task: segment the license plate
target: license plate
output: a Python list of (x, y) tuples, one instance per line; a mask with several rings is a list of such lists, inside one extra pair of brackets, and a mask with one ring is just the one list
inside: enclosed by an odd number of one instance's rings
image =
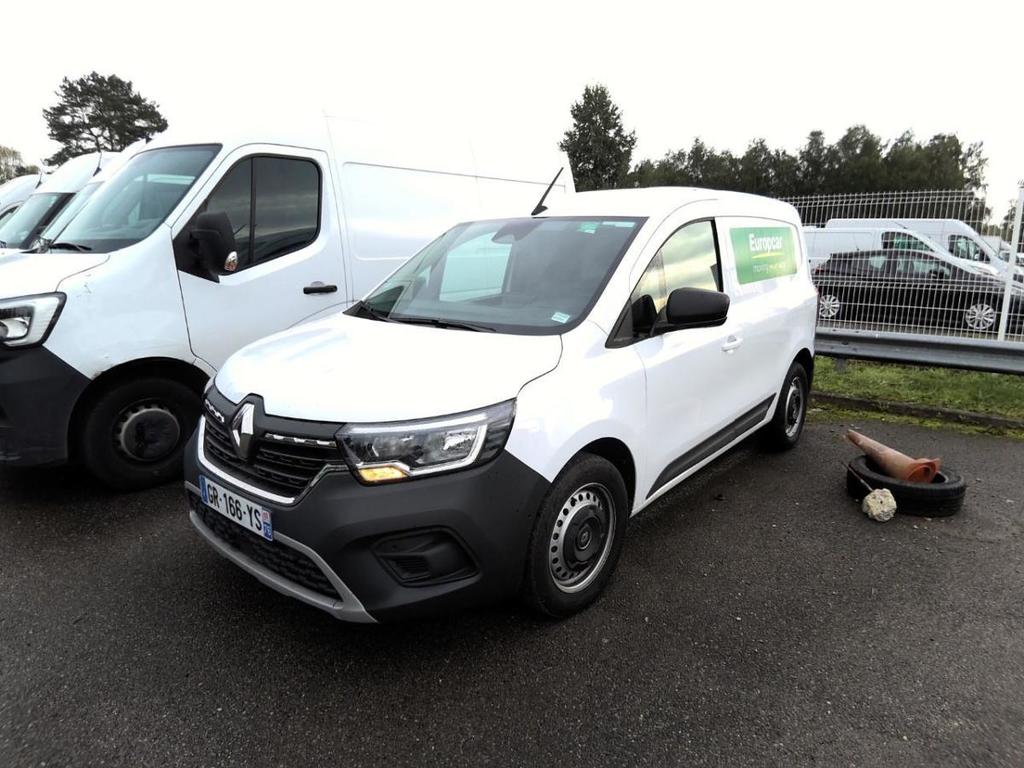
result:
[(244, 528), (260, 535), (270, 541), (274, 540), (270, 511), (228, 490), (200, 475), (200, 489), (203, 503), (215, 510), (228, 519)]

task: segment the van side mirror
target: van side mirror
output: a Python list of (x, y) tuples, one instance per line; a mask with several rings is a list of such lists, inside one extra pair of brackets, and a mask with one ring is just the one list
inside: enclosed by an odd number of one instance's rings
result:
[(222, 211), (200, 213), (195, 219), (190, 231), (191, 235), (198, 247), (199, 263), (212, 275), (217, 276), (234, 271), (238, 265), (236, 245), (233, 228), (226, 213)]
[(670, 293), (666, 307), (666, 330), (719, 326), (725, 323), (730, 305), (730, 297), (723, 292), (687, 287), (675, 289)]

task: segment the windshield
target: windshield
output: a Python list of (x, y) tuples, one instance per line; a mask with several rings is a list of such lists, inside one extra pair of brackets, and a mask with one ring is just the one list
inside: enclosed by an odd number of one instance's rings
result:
[(98, 182), (86, 186), (75, 195), (42, 231), (38, 239), (43, 246), (49, 245), (85, 205), (86, 202), (97, 190), (102, 184)]
[(27, 248), (38, 234), (67, 202), (73, 196), (69, 193), (43, 193), (30, 196), (15, 213), (0, 226), (0, 248), (22, 249)]
[(75, 249), (107, 252), (127, 247), (147, 238), (166, 218), (181, 200), (216, 154), (219, 147), (211, 145), (166, 148), (147, 151), (137, 155), (88, 199), (82, 209), (63, 230), (54, 245), (67, 244)]
[(493, 220), (459, 225), (423, 249), (351, 311), (380, 319), (527, 334), (554, 334), (564, 332), (584, 319), (643, 222), (643, 218), (563, 218)]

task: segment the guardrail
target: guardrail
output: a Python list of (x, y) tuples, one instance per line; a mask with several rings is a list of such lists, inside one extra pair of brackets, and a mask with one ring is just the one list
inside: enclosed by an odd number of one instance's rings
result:
[(961, 338), (939, 335), (828, 328), (819, 326), (816, 332), (816, 354), (839, 358), (905, 363), (1024, 375), (1024, 342), (1013, 342), (965, 337)]

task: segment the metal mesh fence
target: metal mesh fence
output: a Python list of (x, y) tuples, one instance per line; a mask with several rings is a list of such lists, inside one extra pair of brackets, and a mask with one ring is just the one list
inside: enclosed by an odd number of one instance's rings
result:
[(984, 198), (969, 190), (940, 190), (932, 191), (816, 195), (786, 200), (798, 209), (804, 225), (813, 279), (819, 291), (819, 328), (865, 331), (880, 336), (887, 334), (918, 334), (965, 339), (1024, 341), (1024, 275), (1015, 239), (1013, 210), (993, 212)]

